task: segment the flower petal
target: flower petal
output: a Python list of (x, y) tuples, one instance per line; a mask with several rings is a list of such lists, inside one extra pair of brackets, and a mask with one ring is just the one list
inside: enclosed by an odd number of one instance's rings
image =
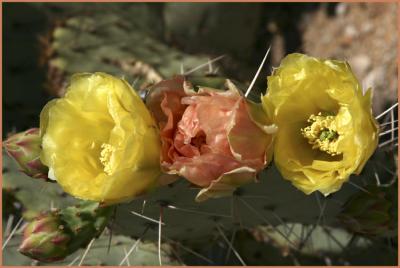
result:
[[(363, 97), (361, 86), (352, 72), (350, 67), (346, 62), (331, 60), (321, 60), (297, 53), (288, 55), (268, 79), (268, 92), (262, 99), (263, 106), (267, 114), (272, 115), (273, 121), (278, 127), (274, 151), (275, 163), (284, 177), (305, 193), (309, 194), (317, 190), (326, 195), (339, 190), (342, 184), (354, 173), (358, 174), (374, 151), (377, 146), (378, 128), (371, 111), (371, 97), (369, 91)], [(341, 153), (333, 156), (312, 147), (302, 135), (300, 130), (308, 125), (310, 116), (320, 113), (335, 114), (334, 122), (339, 136), (337, 143), (337, 151)]]
[(217, 198), (226, 196), (230, 196), (235, 191), (237, 187), (250, 182), (255, 181), (256, 170), (248, 167), (241, 167), (231, 171), (224, 174), (217, 179), (212, 181), (208, 187), (203, 189), (197, 194), (196, 199), (197, 202), (202, 202), (210, 198)]
[[(73, 76), (69, 87), (64, 97), (52, 102), (45, 107), (41, 115), (41, 129), (43, 133), (41, 161), (53, 170), (57, 181), (65, 191), (79, 198), (105, 202), (110, 203), (126, 201), (155, 186), (159, 172), (159, 148), (160, 144), (157, 126), (146, 107), (139, 97), (126, 81), (103, 73), (89, 74), (85, 73)], [(102, 149), (105, 144), (112, 148), (110, 155), (107, 159), (107, 173), (104, 164), (100, 161)]]

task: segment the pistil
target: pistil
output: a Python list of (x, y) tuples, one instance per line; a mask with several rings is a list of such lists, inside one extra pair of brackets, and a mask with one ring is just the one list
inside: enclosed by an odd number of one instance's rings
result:
[(343, 152), (338, 151), (338, 146), (341, 136), (337, 129), (335, 122), (335, 116), (331, 115), (323, 115), (321, 112), (316, 115), (311, 115), (307, 121), (311, 124), (306, 127), (301, 129), (302, 135), (307, 139), (309, 144), (311, 144), (313, 149), (318, 149), (329, 154), (333, 156), (341, 154)]

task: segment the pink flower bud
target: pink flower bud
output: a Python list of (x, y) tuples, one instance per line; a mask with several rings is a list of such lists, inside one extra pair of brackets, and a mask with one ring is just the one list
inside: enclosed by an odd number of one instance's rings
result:
[(9, 156), (13, 158), (18, 164), (22, 172), (34, 178), (40, 178), (47, 179), (48, 169), (46, 166), (41, 163), (40, 159), (41, 145), (41, 141), (40, 132), (38, 128), (33, 128), (23, 132), (17, 133), (8, 138), (4, 143), (4, 147)]
[(44, 262), (51, 262), (62, 259), (65, 257), (68, 251), (68, 242), (70, 239), (62, 230), (60, 223), (57, 217), (51, 214), (43, 214), (27, 225), (24, 230), (23, 240), (18, 250), (23, 254)]

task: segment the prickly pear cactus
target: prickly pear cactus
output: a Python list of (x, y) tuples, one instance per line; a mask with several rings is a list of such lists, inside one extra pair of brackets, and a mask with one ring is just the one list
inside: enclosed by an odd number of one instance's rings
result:
[[(47, 182), (43, 180), (34, 180), (23, 173), (19, 171), (18, 167), (14, 160), (4, 153), (2, 154), (3, 163), (3, 191), (6, 190), (14, 199), (20, 203), (24, 211), (24, 215), (28, 220), (43, 211), (49, 210), (52, 208), (64, 208), (77, 203), (76, 199), (66, 194), (65, 193), (58, 184)], [(10, 203), (5, 205), (13, 205)]]
[[(378, 150), (366, 167), (361, 175), (351, 177), (350, 182), (344, 185), (341, 190), (326, 197), (318, 193), (307, 195), (298, 190), (282, 178), (276, 167), (272, 164), (259, 174), (259, 182), (238, 188), (232, 197), (207, 200), (207, 202), (199, 203), (194, 201), (198, 189), (183, 180), (171, 184), (166, 188), (161, 188), (152, 194), (135, 200), (128, 204), (123, 204), (118, 207), (118, 216), (116, 220), (116, 230), (125, 234), (138, 236), (141, 230), (149, 225), (153, 227), (147, 236), (157, 239), (159, 232), (160, 218), (162, 223), (161, 227), (164, 234), (168, 234), (169, 238), (188, 243), (206, 243), (213, 239), (214, 235), (218, 234), (218, 226), (224, 226), (230, 231), (238, 226), (242, 228), (253, 228), (262, 224), (275, 226), (287, 222), (298, 223), (308, 225), (312, 224), (319, 225), (323, 224), (333, 227), (343, 227), (339, 216), (346, 201), (363, 191), (367, 191), (364, 187), (370, 184), (376, 185), (376, 178), (370, 176), (372, 170), (376, 169), (377, 163), (381, 163), (387, 156), (382, 154), (382, 150)], [(196, 77), (187, 79), (197, 86), (206, 86), (217, 85), (221, 86), (219, 78)], [(396, 170), (396, 164), (388, 161), (386, 169)], [(135, 217), (134, 224), (138, 224), (137, 228), (129, 229), (132, 217)], [(382, 180), (387, 180), (388, 175), (379, 170), (378, 174), (383, 174)], [(392, 213), (391, 220), (398, 217)], [(379, 193), (384, 191), (383, 187), (378, 189)], [(189, 216), (193, 221), (184, 220)], [(277, 234), (286, 237), (281, 231)]]
[[(19, 253), (16, 249), (22, 238), (22, 234), (16, 234), (10, 241), (8, 247), (6, 247), (3, 253), (3, 265), (23, 265), (27, 266), (31, 265), (50, 266), (75, 266), (79, 265), (90, 266), (136, 266), (159, 265), (158, 254), (158, 247), (155, 243), (147, 242), (141, 242), (128, 237), (117, 235), (113, 236), (110, 244), (109, 233), (104, 232), (99, 238), (94, 240), (88, 251), (84, 247), (78, 250), (63, 260), (50, 263), (37, 261), (30, 258)], [(182, 265), (183, 263), (176, 257), (176, 253), (174, 248), (168, 244), (163, 244), (161, 248), (161, 257), (163, 265)]]
[[(120, 5), (111, 5), (112, 12), (107, 11), (103, 8), (101, 12), (91, 12), (90, 16), (78, 15), (69, 17), (57, 24), (47, 37), (43, 39), (45, 60), (48, 70), (48, 84), (50, 91), (59, 96), (63, 94), (65, 82), (71, 74), (79, 72), (93, 72), (100, 71), (125, 77), (138, 88), (142, 88), (152, 83), (158, 82), (164, 78), (170, 77), (180, 70), (185, 72), (196, 66), (207, 63), (208, 58), (204, 56), (193, 56), (170, 47), (154, 37), (155, 29), (161, 28), (162, 22), (156, 8), (145, 5), (138, 5), (127, 7)], [(149, 16), (155, 18), (152, 24), (143, 23), (148, 20)]]
[[(59, 265), (78, 264), (82, 261), (81, 265), (118, 265), (125, 258), (123, 265), (158, 265), (158, 246), (153, 242), (138, 242), (128, 237), (112, 234), (106, 229), (100, 237), (96, 239), (96, 235), (102, 231), (112, 215), (114, 208), (99, 208), (98, 204), (89, 202), (78, 205), (79, 201), (65, 194), (57, 184), (33, 179), (18, 171), (16, 163), (7, 155), (3, 153), (3, 221), (5, 241), (10, 236), (10, 240), (4, 244), (3, 259), (3, 265)], [(164, 264), (179, 265), (174, 248), (167, 243), (163, 243), (161, 249), (162, 260)], [(94, 238), (91, 249), (83, 259), (82, 257), (88, 244)], [(101, 210), (96, 212), (96, 208)], [(16, 232), (12, 232), (15, 227)]]
[[(251, 232), (242, 232), (237, 234), (235, 242), (235, 247), (245, 263), (248, 265), (261, 265), (267, 263), (271, 265), (319, 265), (323, 266), (328, 265), (353, 265), (369, 263), (380, 263), (383, 265), (388, 265), (396, 261), (397, 256), (396, 252), (382, 242), (355, 235), (340, 228), (334, 228), (322, 225), (305, 225), (286, 222), (285, 224), (279, 225), (274, 228), (264, 226), (253, 229)], [(294, 250), (289, 241), (297, 244), (299, 250)], [(279, 232), (284, 232), (290, 240), (283, 239)]]
[[(322, 216), (325, 224), (332, 225), (338, 224), (337, 214), (342, 210), (340, 204), (360, 190), (349, 184), (331, 197), (326, 198), (321, 195), (315, 194), (308, 196), (297, 190), (282, 178), (275, 167), (271, 166), (260, 174), (260, 182), (245, 186), (237, 190), (233, 197), (215, 199), (200, 203), (193, 201), (198, 190), (183, 181), (179, 181), (165, 188), (161, 188), (148, 196), (140, 198), (128, 204), (124, 204), (118, 207), (118, 216), (116, 220), (116, 230), (122, 233), (137, 236), (148, 224), (157, 226), (161, 214), (163, 224), (163, 232), (173, 239), (197, 241), (210, 239), (212, 233), (216, 233), (218, 223), (230, 229), (236, 226), (247, 227), (254, 227), (261, 224), (277, 225), (287, 221), (308, 224), (319, 223)], [(151, 234), (154, 240), (158, 235), (158, 228), (153, 228)], [(127, 228), (133, 224), (137, 228)], [(186, 217), (191, 218), (189, 222)]]
[[(117, 207), (113, 228), (114, 233), (157, 242), (182, 243), (193, 248), (200, 247), (213, 241), (216, 236), (222, 236), (221, 232), (222, 228), (230, 232), (234, 230), (251, 229), (260, 225), (277, 226), (274, 230), (275, 241), (286, 241), (287, 243), (277, 243), (279, 248), (288, 248), (308, 254), (316, 254), (315, 246), (305, 246), (301, 243), (295, 243), (298, 232), (290, 235), (284, 230), (287, 223), (300, 223), (304, 225), (314, 225), (316, 229), (308, 230), (310, 236), (318, 234), (319, 226), (338, 227), (342, 226), (340, 214), (346, 206), (347, 202), (364, 191), (369, 192), (365, 185), (376, 184), (375, 178), (370, 176), (368, 171), (374, 168), (374, 162), (381, 160), (382, 152), (378, 151), (361, 176), (353, 176), (350, 181), (338, 192), (326, 198), (321, 195), (315, 194), (308, 196), (297, 190), (282, 178), (274, 165), (270, 166), (259, 175), (259, 182), (239, 188), (232, 197), (215, 199), (200, 203), (194, 201), (198, 190), (183, 180), (178, 181), (165, 187), (160, 188), (150, 194), (137, 199), (128, 204), (122, 204)], [(339, 231), (330, 236), (323, 236), (324, 249), (332, 254), (339, 251), (331, 248), (327, 249), (327, 244), (341, 236)], [(32, 180), (22, 174), (21, 186)], [(362, 245), (358, 243), (353, 243), (351, 247), (358, 250)], [(196, 84), (200, 85), (205, 84), (207, 80), (198, 79)], [(381, 177), (381, 184), (388, 180), (384, 177)], [(53, 183), (40, 182), (52, 187)], [(18, 182), (8, 179), (10, 184)], [(366, 195), (365, 197), (368, 201), (370, 197)], [(379, 191), (383, 190), (378, 186)]]
[(392, 236), (396, 235), (397, 207), (394, 201), (395, 201), (394, 195), (395, 189), (390, 188), (388, 189), (380, 189), (375, 185), (371, 185), (366, 188), (368, 192), (361, 192), (351, 197), (344, 205), (339, 217), (344, 226), (352, 232), (369, 236)]
[[(398, 246), (395, 242), (397, 213), (397, 194), (387, 199), (375, 198), (390, 189), (396, 189), (397, 173), (395, 145), (383, 134), (380, 146), (365, 168), (361, 175), (351, 177), (341, 190), (327, 197), (317, 194), (305, 195), (282, 178), (275, 166), (271, 165), (259, 174), (259, 182), (244, 186), (236, 190), (233, 196), (210, 200), (200, 203), (194, 201), (198, 190), (184, 180), (179, 180), (126, 204), (118, 205), (112, 214), (113, 208), (99, 208), (97, 204), (89, 203), (77, 207), (78, 201), (64, 193), (57, 184), (32, 179), (18, 171), (15, 163), (3, 153), (3, 189), (7, 194), (3, 208), (7, 215), (22, 213), (23, 219), (29, 221), (27, 227), (16, 226), (15, 220), (11, 220), (5, 236), (9, 241), (3, 246), (4, 265), (45, 265), (44, 261), (64, 260), (55, 262), (54, 265), (182, 265), (181, 257), (188, 264), (245, 264), (249, 265), (272, 264), (365, 264), (363, 252), (374, 252), (374, 245), (379, 245), (379, 255), (386, 250), (391, 251)], [(221, 88), (226, 80), (221, 73), (215, 73), (216, 63), (207, 63), (209, 57), (186, 54), (166, 44), (159, 37), (163, 30), (159, 11), (144, 4), (131, 6), (110, 4), (106, 6), (95, 5), (81, 13), (78, 5), (56, 23), (43, 42), (43, 58), (48, 70), (47, 85), (54, 95), (62, 96), (65, 82), (72, 73), (101, 71), (124, 77), (139, 89), (146, 89), (148, 85), (178, 73), (184, 73), (193, 68), (197, 70), (188, 77), (193, 85)], [(395, 118), (391, 118), (391, 124), (381, 119), (381, 131), (386, 134), (387, 127), (394, 124)], [(15, 250), (22, 240), (21, 252), (40, 260), (35, 262)], [(396, 263), (392, 253), (389, 260), (380, 260), (383, 265)], [(372, 196), (367, 185), (377, 185), (376, 195)], [(358, 228), (343, 229), (345, 223), (355, 223)], [(234, 82), (242, 91), (246, 89), (245, 85)], [(107, 223), (109, 228), (99, 235)], [(200, 68), (212, 64), (213, 68)], [(16, 227), (15, 234), (9, 230)], [(374, 215), (367, 214), (372, 209)]]
[[(219, 236), (226, 237), (221, 230), (231, 232), (235, 230), (251, 229), (261, 225), (266, 225), (273, 229), (274, 241), (284, 241), (288, 243), (276, 242), (279, 248), (288, 248), (308, 254), (316, 254), (315, 247), (295, 242), (299, 232), (287, 233), (287, 223), (300, 223), (304, 225), (312, 225), (316, 227), (307, 231), (310, 237), (318, 234), (319, 226), (327, 226), (326, 228), (338, 227), (342, 224), (340, 214), (346, 208), (348, 200), (352, 200), (363, 191), (369, 192), (365, 185), (376, 184), (376, 178), (369, 176), (369, 170), (374, 169), (374, 162), (381, 160), (382, 152), (378, 151), (363, 173), (359, 176), (353, 176), (350, 181), (338, 192), (326, 197), (316, 194), (308, 196), (297, 190), (280, 176), (275, 166), (271, 165), (259, 175), (259, 182), (239, 188), (232, 197), (213, 199), (200, 203), (194, 201), (198, 190), (183, 180), (178, 181), (135, 200), (128, 204), (122, 204), (117, 207), (112, 229), (117, 234), (134, 237), (141, 240), (150, 240), (154, 243), (163, 242), (173, 243), (178, 242), (182, 243), (193, 248), (200, 247), (209, 243)], [(47, 186), (54, 187), (54, 195), (43, 195), (45, 199), (57, 196), (53, 201), (64, 198), (62, 194), (55, 184), (33, 180), (22, 174), (12, 170), (7, 170), (5, 178), (5, 184), (8, 188), (17, 187), (16, 197), (32, 209), (41, 207), (38, 203), (34, 205), (25, 200), (33, 199), (28, 189), (23, 196), (17, 186), (26, 187), (32, 182), (32, 187), (37, 187), (41, 183)], [(323, 236), (321, 247), (332, 255), (339, 250), (326, 247), (330, 240), (337, 240), (342, 232), (336, 232), (330, 236)], [(79, 215), (76, 210), (67, 207), (65, 215), (73, 218)], [(72, 240), (80, 246), (88, 243), (88, 237), (93, 237), (93, 228), (90, 236), (86, 236), (84, 244), (76, 237)], [(357, 250), (364, 244), (354, 243), (350, 247)], [(382, 176), (379, 182), (387, 186), (386, 176)], [(5, 157), (6, 165), (12, 166), (10, 158)], [(366, 200), (370, 200), (370, 196), (365, 195)], [(199, 85), (206, 82), (198, 80)], [(382, 191), (382, 187), (378, 187), (378, 192)], [(12, 176), (19, 177), (20, 182)], [(54, 234), (47, 236), (51, 239)], [(93, 224), (93, 220), (87, 224)]]
[[(79, 201), (65, 194), (57, 184), (41, 180), (36, 180), (29, 177), (19, 171), (16, 162), (3, 152), (3, 194), (6, 190), (8, 198), (4, 200), (6, 211), (14, 210), (20, 208), (20, 219), (13, 218), (13, 223), (27, 221), (27, 226), (22, 225), (18, 227), (24, 230), (24, 236), (19, 249), (21, 253), (38, 260), (48, 262), (62, 259), (69, 255), (81, 247), (87, 245), (92, 238), (99, 235), (105, 227), (112, 212), (112, 207), (102, 208), (96, 203)], [(14, 217), (18, 214), (11, 215), (2, 214), (9, 220), (11, 216)]]

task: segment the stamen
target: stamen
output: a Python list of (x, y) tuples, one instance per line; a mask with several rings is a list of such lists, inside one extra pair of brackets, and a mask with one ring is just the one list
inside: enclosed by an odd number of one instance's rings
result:
[(114, 153), (115, 149), (112, 145), (104, 143), (101, 146), (102, 149), (100, 155), (100, 161), (103, 165), (104, 167), (104, 171), (107, 175), (111, 175), (112, 173), (112, 167), (110, 162), (112, 154)]
[(313, 149), (318, 149), (329, 154), (333, 156), (341, 154), (338, 150), (338, 142), (340, 138), (340, 133), (337, 131), (335, 121), (335, 116), (331, 115), (324, 115), (323, 116), (321, 112), (316, 115), (311, 115), (307, 121), (312, 124), (300, 130), (304, 137), (308, 139), (308, 143), (311, 144)]

